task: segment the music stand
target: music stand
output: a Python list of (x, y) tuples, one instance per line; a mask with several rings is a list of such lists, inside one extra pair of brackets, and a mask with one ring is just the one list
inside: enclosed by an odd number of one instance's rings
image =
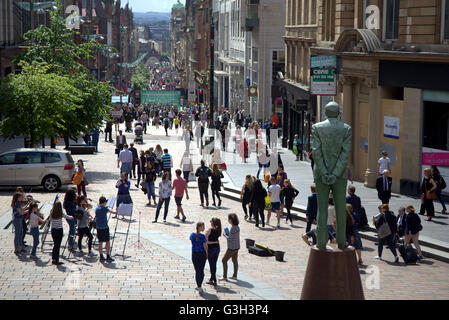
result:
[(141, 217), (142, 211), (139, 211), (139, 218), (138, 235), (138, 240), (130, 245), (132, 246), (130, 247), (137, 246), (137, 248), (145, 249), (144, 245), (141, 243), (140, 238), (140, 233), (141, 227), (140, 229), (141, 223)]
[(123, 253), (123, 258), (125, 252), (127, 240), (128, 238), (130, 225), (131, 223), (133, 208), (133, 203), (129, 204), (121, 203), (118, 208), (117, 213), (117, 219), (113, 237), (111, 247), (111, 253), (112, 251), (117, 231), (118, 221), (118, 216), (125, 216), (129, 217), (128, 230), (127, 228), (126, 236)]

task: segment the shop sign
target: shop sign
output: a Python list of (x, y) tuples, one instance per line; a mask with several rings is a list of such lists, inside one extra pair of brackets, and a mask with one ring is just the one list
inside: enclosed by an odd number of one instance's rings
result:
[(330, 96), (336, 95), (336, 76), (334, 68), (313, 68), (311, 71), (311, 95), (325, 95)]
[(435, 165), (438, 166), (449, 166), (449, 153), (447, 152), (423, 152), (422, 155), (422, 165), (427, 166)]
[(384, 116), (384, 137), (396, 139), (399, 139), (400, 122), (400, 118), (396, 117)]
[(335, 56), (315, 56), (311, 58), (311, 94), (314, 95), (332, 96), (336, 95), (336, 79), (337, 57)]

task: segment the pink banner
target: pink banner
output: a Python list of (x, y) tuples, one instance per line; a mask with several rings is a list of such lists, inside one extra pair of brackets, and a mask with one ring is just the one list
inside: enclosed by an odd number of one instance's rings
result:
[(422, 165), (430, 165), (445, 166), (449, 166), (449, 153), (442, 153), (444, 152), (439, 153), (435, 153), (423, 152), (422, 155)]

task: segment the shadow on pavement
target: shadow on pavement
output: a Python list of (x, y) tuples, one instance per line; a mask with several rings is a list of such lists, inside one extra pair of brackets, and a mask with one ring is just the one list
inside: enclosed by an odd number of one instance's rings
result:
[(233, 290), (226, 287), (220, 286), (216, 286), (215, 288), (216, 292), (222, 293), (235, 294), (236, 294), (236, 291)]
[(238, 279), (234, 281), (228, 279), (227, 281), (230, 283), (235, 284), (235, 285), (249, 289), (250, 288), (254, 288), (254, 287), (251, 283), (244, 281)]
[(217, 295), (213, 294), (203, 291), (203, 293), (199, 295), (204, 299), (207, 300), (219, 300), (219, 297)]

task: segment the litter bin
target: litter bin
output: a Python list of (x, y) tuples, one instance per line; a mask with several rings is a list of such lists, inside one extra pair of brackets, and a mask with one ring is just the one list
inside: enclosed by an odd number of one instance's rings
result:
[(281, 262), (283, 261), (285, 252), (281, 251), (275, 251), (276, 262), (277, 261)]
[(246, 241), (246, 248), (249, 248), (250, 246), (254, 246), (255, 242), (255, 240), (249, 239), (245, 239)]

